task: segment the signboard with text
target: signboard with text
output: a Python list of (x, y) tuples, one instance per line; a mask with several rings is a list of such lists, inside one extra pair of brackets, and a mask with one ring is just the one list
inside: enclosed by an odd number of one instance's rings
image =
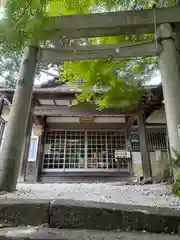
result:
[(84, 116), (80, 116), (79, 119), (80, 123), (93, 123), (93, 118), (95, 118), (91, 115), (82, 115)]

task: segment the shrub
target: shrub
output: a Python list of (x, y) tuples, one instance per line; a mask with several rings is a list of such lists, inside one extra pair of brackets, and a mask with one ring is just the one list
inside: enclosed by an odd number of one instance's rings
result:
[(178, 151), (174, 149), (173, 148), (174, 156), (176, 157), (172, 158), (171, 159), (171, 164), (170, 164), (172, 168), (175, 172), (177, 172), (175, 180), (173, 184), (172, 189), (173, 193), (177, 196), (180, 197), (180, 172), (179, 174), (180, 170), (180, 151)]
[(173, 193), (177, 196), (180, 197), (180, 174), (178, 174), (176, 178), (176, 180), (173, 185), (172, 188)]

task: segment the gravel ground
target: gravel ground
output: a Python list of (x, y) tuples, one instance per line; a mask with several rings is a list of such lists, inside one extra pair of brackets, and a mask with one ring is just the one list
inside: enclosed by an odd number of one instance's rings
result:
[(142, 186), (138, 185), (126, 185), (122, 183), (65, 183), (43, 184), (21, 184), (23, 183), (17, 185), (17, 191), (13, 193), (0, 193), (0, 199), (52, 199), (50, 200), (59, 199), (69, 199), (89, 201), (106, 202), (126, 204), (143, 205), (168, 207), (175, 207), (180, 208), (180, 199), (175, 197), (171, 193), (170, 186), (163, 184), (146, 185)]
[(8, 228), (0, 230), (0, 237), (5, 237), (2, 239), (19, 239), (17, 240), (24, 239), (28, 239), (35, 240), (39, 239), (66, 240), (158, 240), (180, 240), (180, 236), (176, 235), (171, 235), (155, 234), (140, 232), (127, 232), (105, 231), (99, 231), (85, 230), (59, 229), (53, 229), (29, 227), (30, 228), (16, 228), (8, 229)]

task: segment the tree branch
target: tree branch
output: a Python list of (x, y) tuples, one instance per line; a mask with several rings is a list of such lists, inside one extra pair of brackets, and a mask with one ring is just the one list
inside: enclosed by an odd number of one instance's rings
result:
[(44, 70), (40, 70), (40, 72), (43, 72), (54, 77), (58, 77), (58, 75), (53, 74)]

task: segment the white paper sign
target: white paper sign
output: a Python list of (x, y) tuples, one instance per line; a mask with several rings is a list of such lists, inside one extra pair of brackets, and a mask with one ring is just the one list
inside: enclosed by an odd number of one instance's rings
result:
[(45, 144), (44, 147), (44, 154), (49, 154), (51, 150), (51, 144)]
[(121, 158), (125, 157), (125, 151), (123, 150), (115, 150), (115, 155), (116, 159), (117, 157)]
[(156, 161), (161, 161), (161, 151), (160, 150), (157, 150), (155, 151)]
[(118, 158), (125, 158), (123, 157), (127, 158), (130, 158), (130, 152), (129, 151), (119, 150), (115, 150), (115, 157)]
[(142, 164), (142, 162), (141, 153), (139, 152), (132, 152), (132, 161), (133, 163)]
[(30, 145), (29, 150), (28, 158), (28, 162), (36, 162), (37, 156), (38, 144), (39, 138), (37, 137), (31, 137)]

